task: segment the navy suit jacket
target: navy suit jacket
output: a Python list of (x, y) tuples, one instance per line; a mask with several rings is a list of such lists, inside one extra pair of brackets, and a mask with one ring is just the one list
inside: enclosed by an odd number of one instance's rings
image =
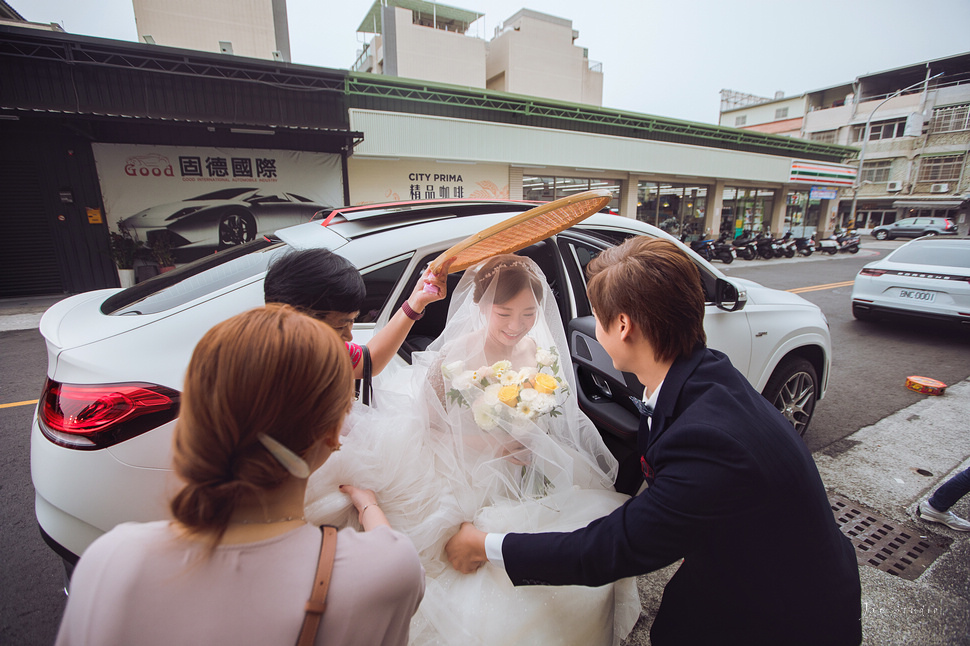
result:
[(855, 550), (838, 528), (812, 456), (787, 420), (749, 384), (722, 353), (699, 346), (689, 357), (676, 360), (663, 381), (651, 428), (641, 419), (637, 442), (648, 488), (608, 515), (573, 533), (507, 534), (502, 546), (506, 571), (515, 585), (599, 585), (662, 568), (684, 559), (667, 585), (650, 634), (653, 645), (688, 644), (856, 645), (861, 642), (861, 592)]

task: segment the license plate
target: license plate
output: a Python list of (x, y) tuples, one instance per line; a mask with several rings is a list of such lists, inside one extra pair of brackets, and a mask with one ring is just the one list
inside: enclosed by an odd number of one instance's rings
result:
[(933, 302), (935, 299), (935, 292), (901, 289), (899, 293), (899, 297), (904, 299), (925, 302)]

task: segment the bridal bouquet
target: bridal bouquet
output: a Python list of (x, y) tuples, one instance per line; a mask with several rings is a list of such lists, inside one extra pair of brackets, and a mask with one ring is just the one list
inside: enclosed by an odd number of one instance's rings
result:
[(464, 361), (455, 361), (442, 366), (442, 374), (451, 385), (447, 393), (449, 402), (470, 408), (479, 427), (487, 431), (494, 429), (500, 420), (515, 422), (535, 421), (542, 416), (558, 417), (561, 413), (561, 400), (568, 392), (568, 384), (560, 374), (560, 365), (558, 353), (554, 347), (536, 349), (536, 367), (525, 367), (515, 371), (507, 360), (472, 370), (467, 370)]

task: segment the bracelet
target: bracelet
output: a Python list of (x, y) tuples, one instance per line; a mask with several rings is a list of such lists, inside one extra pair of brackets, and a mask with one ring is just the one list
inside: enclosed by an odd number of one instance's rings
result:
[(418, 313), (413, 310), (408, 303), (406, 299), (402, 304), (401, 308), (402, 310), (408, 318), (414, 321), (420, 320), (424, 316), (424, 312)]
[(360, 518), (366, 510), (368, 508), (372, 506), (376, 507), (380, 506), (376, 503), (366, 504), (360, 511), (359, 514)]

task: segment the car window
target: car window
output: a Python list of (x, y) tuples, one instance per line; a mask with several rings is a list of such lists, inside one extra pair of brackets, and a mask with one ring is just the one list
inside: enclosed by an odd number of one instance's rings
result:
[[(586, 266), (603, 249), (591, 243), (565, 235), (560, 235), (560, 240), (565, 241), (569, 247), (562, 249), (568, 272), (570, 259), (578, 266), (578, 270), (575, 274), (570, 270), (570, 277), (575, 285), (577, 308), (581, 312), (584, 307), (588, 308), (588, 298), (585, 293), (586, 277)], [(702, 265), (698, 265), (705, 301), (711, 304), (714, 300), (716, 277)], [(605, 243), (614, 246), (635, 234), (619, 231), (583, 229), (584, 234), (592, 233), (598, 238), (613, 238), (613, 241)], [(581, 307), (580, 301), (585, 302)], [(576, 314), (581, 316), (586, 314)]]
[[(365, 268), (361, 272), (365, 285), (365, 299), (355, 323), (366, 323), (375, 322), (379, 317), (391, 293), (400, 280), (407, 267), (411, 254), (407, 255), (370, 268)], [(410, 294), (409, 290), (405, 296)]]
[(255, 240), (203, 258), (164, 274), (160, 274), (113, 295), (102, 304), (101, 311), (107, 315), (140, 315), (158, 313), (181, 305), (266, 271), (271, 261), (288, 246), (276, 239), (262, 237)]
[(254, 189), (251, 186), (246, 188), (239, 188), (225, 189), (201, 195), (195, 198), (190, 198), (188, 201), (217, 200), (228, 200), (250, 192)]
[(903, 219), (894, 223), (896, 227), (897, 226), (909, 226), (913, 224), (913, 219)]
[(910, 244), (899, 248), (886, 259), (893, 262), (940, 266), (970, 268), (970, 245), (933, 240), (931, 243), (921, 244)]

